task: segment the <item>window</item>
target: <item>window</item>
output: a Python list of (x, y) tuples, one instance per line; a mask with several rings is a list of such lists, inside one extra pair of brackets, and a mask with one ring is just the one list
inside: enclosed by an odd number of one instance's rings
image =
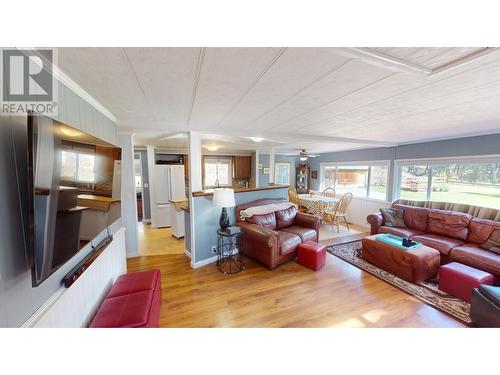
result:
[(371, 166), (370, 173), (370, 177), (369, 192), (368, 197), (374, 199), (382, 200), (386, 200), (387, 191), (388, 171), (388, 165), (381, 165), (379, 166)]
[(142, 176), (138, 175), (136, 175), (135, 178), (135, 184), (137, 189), (141, 189), (142, 187)]
[(403, 165), (399, 166), (400, 174), (399, 197), (404, 199), (419, 200), (428, 200), (444, 202), (460, 203), (485, 207), (500, 209), (500, 159), (485, 159), (473, 163), (460, 160), (451, 160), (447, 162), (442, 160), (430, 161), (421, 165)]
[(61, 151), (61, 178), (65, 179), (69, 181), (79, 182), (94, 183), (95, 181), (95, 154), (82, 153), (71, 151)]
[(232, 162), (230, 157), (210, 157), (206, 156), (204, 159), (204, 184), (206, 188), (213, 188), (219, 186), (232, 186)]
[(400, 171), (400, 198), (412, 200), (426, 200), (428, 190), (429, 174), (429, 168), (425, 165), (410, 165), (406, 166), (403, 166)]
[(335, 187), (336, 194), (342, 195), (346, 193), (351, 193), (355, 196), (366, 197), (368, 188), (368, 174), (369, 166), (338, 166), (336, 173), (336, 180)]
[(354, 164), (349, 163), (329, 164), (323, 164), (321, 167), (321, 188), (324, 189), (330, 187), (334, 188), (337, 195), (342, 195), (349, 192), (355, 196), (374, 199), (386, 200), (387, 191), (388, 169), (388, 162), (374, 162)]
[(290, 176), (291, 164), (287, 162), (277, 162), (279, 163), (275, 163), (275, 182), (276, 184), (285, 185), (290, 185)]

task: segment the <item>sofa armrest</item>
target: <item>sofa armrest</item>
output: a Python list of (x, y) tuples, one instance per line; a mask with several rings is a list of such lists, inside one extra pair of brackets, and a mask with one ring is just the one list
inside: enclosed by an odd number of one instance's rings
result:
[(235, 225), (244, 229), (244, 236), (253, 241), (265, 246), (270, 247), (274, 246), (277, 247), (279, 234), (275, 231), (252, 223), (239, 222)]
[(377, 234), (379, 229), (384, 223), (383, 216), (379, 213), (375, 213), (367, 216), (367, 222), (370, 224), (371, 228), (370, 234), (372, 235)]
[(315, 231), (319, 233), (319, 229), (321, 224), (321, 219), (318, 217), (314, 215), (298, 212), (296, 215), (295, 219), (294, 224), (298, 226), (314, 229)]

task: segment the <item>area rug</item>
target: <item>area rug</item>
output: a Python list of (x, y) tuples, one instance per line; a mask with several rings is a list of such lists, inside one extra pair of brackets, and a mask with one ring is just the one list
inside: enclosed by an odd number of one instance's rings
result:
[(469, 316), (470, 304), (441, 291), (437, 286), (437, 280), (430, 280), (424, 283), (416, 284), (408, 282), (388, 272), (383, 270), (364, 260), (360, 256), (360, 252), (362, 244), (360, 240), (342, 244), (327, 246), (327, 251), (345, 261), (363, 270), (396, 287), (425, 303), (451, 316), (467, 325), (472, 324)]

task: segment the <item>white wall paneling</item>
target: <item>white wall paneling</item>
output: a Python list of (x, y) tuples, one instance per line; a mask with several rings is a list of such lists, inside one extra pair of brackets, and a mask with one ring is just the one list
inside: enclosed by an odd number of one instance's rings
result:
[(118, 276), (126, 272), (125, 243), (125, 229), (123, 228), (116, 232), (112, 241), (99, 256), (70, 288), (62, 287), (25, 323), (22, 327), (40, 327), (55, 328), (62, 327), (75, 328), (88, 326), (104, 297)]
[(349, 207), (348, 212), (348, 219), (351, 223), (365, 227), (369, 226), (368, 225), (366, 218), (369, 214), (374, 213), (378, 213), (380, 208), (386, 208), (391, 206), (391, 203), (378, 200), (354, 197)]

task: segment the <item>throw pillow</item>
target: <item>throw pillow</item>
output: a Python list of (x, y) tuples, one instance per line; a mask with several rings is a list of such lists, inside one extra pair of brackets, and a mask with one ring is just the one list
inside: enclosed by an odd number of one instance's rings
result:
[(481, 248), (491, 251), (495, 253), (500, 254), (500, 230), (496, 229), (498, 230), (494, 230), (486, 242), (480, 245)]
[(383, 217), (384, 221), (384, 225), (388, 227), (401, 228), (405, 228), (406, 226), (404, 222), (404, 210), (401, 208), (381, 208), (380, 211)]

